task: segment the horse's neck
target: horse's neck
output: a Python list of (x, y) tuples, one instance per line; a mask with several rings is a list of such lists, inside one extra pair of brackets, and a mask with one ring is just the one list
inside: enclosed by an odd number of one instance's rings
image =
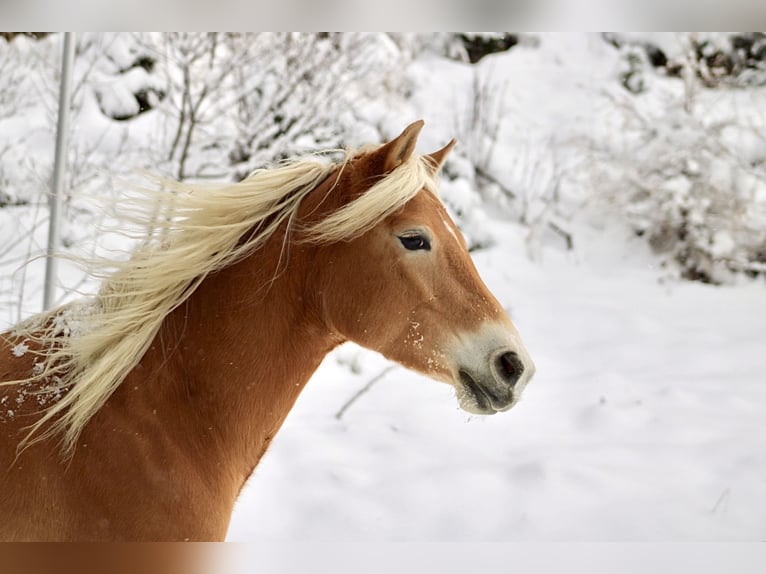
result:
[[(311, 281), (310, 248), (293, 250), (287, 270), (276, 275), (274, 262), (280, 253), (270, 247), (244, 261), (207, 278), (189, 300), (167, 318), (147, 358), (159, 372), (158, 381), (169, 389), (163, 394), (169, 411), (176, 413), (176, 432), (186, 435), (201, 459), (227, 467), (237, 480), (244, 481), (255, 466), (288, 413), (306, 382), (324, 357), (341, 340), (324, 326), (314, 299), (314, 289), (303, 290)], [(270, 282), (269, 288), (257, 289)]]

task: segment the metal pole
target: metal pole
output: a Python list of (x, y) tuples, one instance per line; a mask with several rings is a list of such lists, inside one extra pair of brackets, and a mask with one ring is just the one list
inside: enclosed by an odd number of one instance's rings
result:
[(49, 196), (49, 208), (50, 212), (43, 305), (44, 310), (50, 309), (54, 303), (55, 289), (57, 278), (57, 261), (55, 254), (59, 244), (59, 229), (61, 205), (65, 175), (68, 141), (72, 71), (73, 67), (75, 50), (74, 33), (66, 32), (64, 36), (58, 111), (58, 118), (54, 166), (51, 192)]

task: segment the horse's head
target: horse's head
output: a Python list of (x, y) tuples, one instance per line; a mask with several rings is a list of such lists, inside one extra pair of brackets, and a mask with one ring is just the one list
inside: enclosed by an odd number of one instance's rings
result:
[(421, 162), (427, 180), (409, 200), (362, 233), (350, 239), (326, 244), (320, 276), (322, 313), (327, 326), (342, 337), (379, 352), (391, 360), (454, 386), (462, 409), (473, 413), (488, 414), (506, 410), (515, 404), (535, 369), (516, 329), (502, 307), (480, 278), (468, 252), (465, 240), (435, 193), (433, 178), (455, 142), (428, 156), (413, 156), (417, 136), (424, 123), (418, 122), (408, 127), (399, 137), (371, 152), (360, 154), (348, 162), (338, 176), (335, 191), (349, 202), (367, 193), (372, 184), (393, 176), (409, 162)]

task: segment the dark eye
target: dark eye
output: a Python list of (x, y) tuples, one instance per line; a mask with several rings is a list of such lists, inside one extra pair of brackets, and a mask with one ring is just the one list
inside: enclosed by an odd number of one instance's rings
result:
[(399, 239), (402, 244), (406, 249), (415, 251), (416, 250), (430, 250), (431, 246), (429, 241), (426, 237), (416, 234), (410, 235), (400, 236)]

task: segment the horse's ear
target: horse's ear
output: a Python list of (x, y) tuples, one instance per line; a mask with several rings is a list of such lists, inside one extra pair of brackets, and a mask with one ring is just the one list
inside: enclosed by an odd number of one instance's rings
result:
[(375, 155), (379, 154), (383, 159), (383, 165), (384, 173), (388, 173), (403, 163), (412, 156), (416, 146), (418, 136), (424, 125), (424, 120), (419, 120), (406, 127), (398, 137), (379, 148)]
[(452, 149), (456, 144), (457, 140), (453, 138), (448, 144), (439, 150), (427, 156), (430, 161), (432, 168), (433, 174), (438, 173), (445, 161), (447, 156)]

